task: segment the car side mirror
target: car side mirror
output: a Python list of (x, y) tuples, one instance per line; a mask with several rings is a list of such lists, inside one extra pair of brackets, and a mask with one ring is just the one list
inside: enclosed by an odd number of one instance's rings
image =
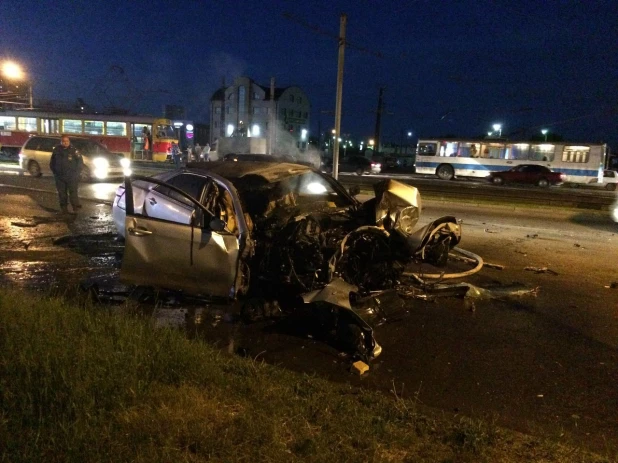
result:
[(204, 218), (204, 211), (199, 208), (197, 208), (193, 211), (191, 221), (192, 219), (192, 225), (199, 228), (203, 228), (205, 219)]
[(353, 197), (358, 195), (359, 193), (360, 195), (360, 188), (358, 185), (354, 185), (349, 188), (349, 194)]
[(225, 230), (226, 224), (224, 221), (219, 218), (214, 218), (210, 221), (209, 226), (209, 228), (213, 231), (217, 232), (221, 232)]

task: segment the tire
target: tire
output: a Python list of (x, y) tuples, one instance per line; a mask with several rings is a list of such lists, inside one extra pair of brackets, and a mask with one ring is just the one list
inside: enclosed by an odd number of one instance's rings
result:
[(436, 171), (436, 174), (440, 179), (445, 180), (450, 180), (454, 178), (454, 171), (453, 167), (447, 164), (443, 164), (438, 167)]
[(355, 172), (358, 176), (362, 176), (364, 172), (364, 170), (360, 167), (356, 169)]
[(505, 183), (503, 178), (499, 176), (495, 176), (497, 177), (493, 177), (492, 182), (495, 185), (504, 185)]
[(544, 188), (548, 187), (550, 183), (549, 182), (547, 179), (543, 178), (542, 178), (538, 181), (537, 185), (540, 187)]
[(37, 161), (30, 161), (28, 164), (27, 170), (32, 177), (37, 177), (37, 178), (42, 176), (42, 174), (40, 166)]
[(611, 191), (616, 191), (617, 187), (617, 184), (615, 183), (608, 183), (605, 188), (606, 190)]
[(90, 169), (86, 166), (82, 166), (82, 168), (80, 172), (79, 179), (80, 182), (90, 182), (91, 180), (91, 176)]
[(357, 355), (361, 357), (366, 357), (369, 353), (367, 347), (365, 335), (362, 330), (357, 324), (342, 320), (339, 321), (336, 331), (337, 335), (337, 339), (344, 351), (352, 355)]

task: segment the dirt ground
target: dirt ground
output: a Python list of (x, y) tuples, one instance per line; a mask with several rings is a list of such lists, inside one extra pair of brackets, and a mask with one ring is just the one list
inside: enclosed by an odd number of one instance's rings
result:
[[(486, 267), (463, 281), (493, 291), (480, 298), (441, 298), (433, 302), (405, 299), (403, 310), (374, 331), (383, 351), (362, 377), (350, 372), (350, 360), (322, 338), (306, 320), (289, 319), (244, 325), (226, 316), (222, 308), (198, 303), (161, 305), (147, 309), (163, 324), (178, 325), (192, 335), (198, 334), (230, 351), (295, 370), (417, 399), (419, 405), (442, 410), (447, 415), (466, 415), (491, 419), (502, 425), (536, 435), (558, 438), (611, 455), (618, 455), (618, 354), (618, 286), (618, 266), (618, 225), (609, 220), (607, 213), (438, 203), (426, 202), (419, 226), (447, 213), (463, 220), (462, 248), (482, 256), (486, 262), (503, 265), (503, 270)], [(37, 291), (95, 281), (109, 289), (117, 289), (118, 264), (123, 245), (115, 239), (108, 202), (91, 199), (76, 218), (59, 218), (53, 194), (0, 187), (0, 283)], [(536, 295), (511, 295), (514, 289), (536, 290)], [(470, 268), (457, 263), (450, 270)]]

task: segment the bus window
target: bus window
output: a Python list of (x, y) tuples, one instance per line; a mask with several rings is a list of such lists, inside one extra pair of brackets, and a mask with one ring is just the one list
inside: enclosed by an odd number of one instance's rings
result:
[(440, 149), (440, 153), (439, 154), (440, 156), (451, 157), (457, 156), (458, 148), (458, 142), (442, 142)]
[(82, 121), (80, 120), (75, 120), (66, 119), (62, 120), (62, 132), (65, 133), (82, 133)]
[(90, 121), (86, 120), (85, 122), (84, 120), (84, 131), (86, 134), (97, 135), (103, 135), (104, 131), (104, 125), (103, 121)]
[(111, 136), (126, 136), (127, 132), (126, 123), (122, 122), (106, 122), (106, 135)]
[(582, 146), (565, 146), (562, 157), (562, 162), (583, 163), (587, 163), (589, 158), (590, 147)]
[(37, 132), (37, 120), (36, 118), (24, 117), (18, 117), (18, 130), (21, 130), (31, 132)]
[(417, 150), (417, 154), (423, 156), (435, 156), (437, 151), (436, 146), (437, 148), (437, 143), (419, 143), (418, 146)]
[(474, 143), (461, 143), (459, 148), (458, 155), (460, 157), (471, 157), (475, 158), (478, 157), (479, 147), (479, 145)]
[(529, 155), (529, 151), (530, 145), (522, 143), (520, 144), (515, 144), (511, 145), (510, 159), (517, 160), (527, 160)]
[(484, 145), (481, 157), (485, 158), (494, 159), (505, 159), (507, 153), (504, 145), (491, 144), (493, 145)]
[(16, 125), (16, 118), (11, 116), (0, 116), (0, 129), (5, 130), (16, 130), (17, 126)]
[(536, 145), (531, 145), (529, 159), (535, 161), (553, 161), (555, 154), (555, 145), (549, 144), (540, 144)]

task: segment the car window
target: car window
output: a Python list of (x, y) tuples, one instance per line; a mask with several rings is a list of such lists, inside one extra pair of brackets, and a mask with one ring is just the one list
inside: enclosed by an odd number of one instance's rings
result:
[(604, 177), (613, 178), (615, 177), (615, 172), (611, 170), (605, 170), (604, 173)]
[(55, 146), (61, 143), (59, 139), (47, 138), (40, 138), (40, 143), (37, 148), (39, 151), (52, 152)]
[[(181, 190), (199, 202), (201, 192), (204, 186), (208, 183), (209, 179), (205, 177), (187, 173), (183, 173), (169, 179), (167, 183)], [(192, 206), (193, 204), (190, 200), (164, 185), (159, 185), (153, 189), (159, 193), (174, 199), (182, 203)]]

